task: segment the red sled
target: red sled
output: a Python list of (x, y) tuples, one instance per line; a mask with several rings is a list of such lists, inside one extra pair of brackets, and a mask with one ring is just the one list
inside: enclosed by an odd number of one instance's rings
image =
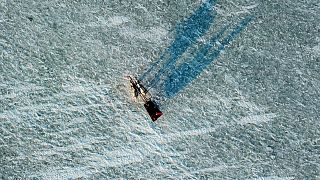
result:
[(148, 101), (144, 104), (144, 106), (150, 116), (152, 120), (152, 121), (156, 121), (163, 113), (161, 112), (157, 106), (153, 101), (150, 100)]

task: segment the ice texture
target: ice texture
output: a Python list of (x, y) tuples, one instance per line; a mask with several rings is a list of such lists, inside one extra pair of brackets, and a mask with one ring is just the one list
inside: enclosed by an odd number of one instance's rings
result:
[[(290, 1), (251, 0), (215, 1), (211, 0), (195, 1), (176, 1), (80, 0), (74, 1), (61, 0), (0, 0), (0, 179), (193, 179), (320, 179), (320, 173), (320, 77), (320, 4), (318, 0)], [(164, 115), (155, 122), (151, 121), (142, 104), (133, 100), (129, 91), (129, 83), (125, 76), (134, 75), (139, 76), (143, 79), (159, 104)], [(254, 18), (232, 38), (213, 60), (209, 54), (214, 51), (201, 51), (208, 45), (219, 46), (219, 42), (210, 45), (210, 39), (227, 27), (221, 37), (225, 37), (247, 17)], [(179, 55), (175, 62), (166, 67), (166, 62), (162, 56), (169, 50)], [(199, 69), (194, 62), (205, 63), (202, 58), (192, 61), (200, 51), (204, 57), (212, 61)], [(150, 86), (160, 68), (164, 68), (157, 82), (165, 82), (160, 86)], [(185, 40), (172, 47), (180, 32)], [(147, 70), (155, 66), (155, 74)], [(180, 78), (185, 80), (179, 84), (176, 80)], [(189, 27), (200, 30), (194, 33)], [(186, 70), (181, 67), (193, 67)], [(186, 22), (193, 26), (186, 26)]]

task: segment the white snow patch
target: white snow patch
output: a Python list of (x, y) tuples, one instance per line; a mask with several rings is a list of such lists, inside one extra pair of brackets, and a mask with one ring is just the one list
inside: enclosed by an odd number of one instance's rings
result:
[(242, 6), (242, 9), (248, 10), (256, 8), (258, 5), (259, 4), (255, 4), (247, 6)]
[(74, 168), (64, 167), (60, 169), (56, 168), (52, 168), (48, 169), (45, 171), (38, 174), (34, 175), (34, 177), (39, 177), (39, 174), (41, 177), (45, 177), (44, 179), (58, 180), (63, 179), (75, 179), (82, 178), (87, 179), (89, 176), (83, 168)]
[(239, 166), (231, 166), (223, 165), (220, 165), (216, 166), (212, 166), (214, 167), (200, 169), (192, 172), (192, 174), (197, 173), (202, 173), (215, 172), (226, 171), (224, 170), (235, 168), (239, 168)]
[(250, 13), (250, 10), (255, 8), (258, 7), (259, 4), (255, 4), (247, 6), (238, 6), (233, 3), (236, 7), (236, 11), (228, 12), (225, 10), (221, 8), (217, 7), (216, 6), (216, 10), (219, 15), (226, 16), (230, 16), (244, 14)]
[(104, 18), (106, 17), (100, 16), (98, 18), (97, 16), (97, 21), (89, 23), (88, 26), (95, 27), (103, 26), (112, 27), (121, 25), (130, 21), (131, 20), (127, 17), (121, 16), (114, 16), (110, 17), (107, 19)]
[(292, 177), (283, 177), (273, 176), (270, 176), (266, 177), (260, 177), (252, 179), (249, 180), (292, 180), (296, 178)]
[(247, 116), (239, 120), (237, 123), (244, 125), (245, 124), (257, 124), (266, 122), (274, 120), (272, 119), (278, 116), (274, 113), (268, 113), (270, 114), (255, 115)]
[(120, 16), (114, 16), (109, 18), (108, 17), (108, 22), (109, 22), (111, 26), (117, 26), (127, 22), (129, 22), (129, 18), (128, 17)]
[(320, 55), (320, 44), (317, 45), (312, 48), (312, 50), (315, 54)]
[(167, 36), (168, 32), (167, 30), (161, 27), (152, 27), (151, 29), (147, 31), (143, 31), (138, 29), (128, 28), (124, 28), (120, 30), (120, 34), (125, 37), (129, 39), (140, 39), (152, 42), (156, 42), (156, 43), (162, 40), (163, 38)]
[[(102, 156), (93, 156), (85, 158), (89, 163), (90, 166), (102, 168), (107, 167), (120, 167), (128, 164), (142, 162), (143, 160), (143, 156), (141, 155), (134, 155), (137, 153), (133, 152), (132, 153), (132, 154), (125, 153), (123, 154), (113, 154), (117, 156), (113, 156), (114, 155), (110, 154), (111, 156), (106, 156), (110, 158), (103, 157), (106, 155)], [(118, 153), (120, 153), (119, 151)]]

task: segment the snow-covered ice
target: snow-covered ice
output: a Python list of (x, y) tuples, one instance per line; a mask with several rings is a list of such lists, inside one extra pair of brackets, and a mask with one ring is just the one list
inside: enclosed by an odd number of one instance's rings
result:
[[(0, 179), (215, 179), (320, 179), (320, 112), (320, 60), (319, 56), (320, 38), (320, 5), (317, 0), (299, 1), (264, 1), (260, 0), (240, 1), (215, 1), (211, 0), (197, 1), (130, 1), (126, 0), (106, 1), (102, 0), (50, 1), (25, 0), (21, 1), (0, 0)], [(153, 123), (141, 104), (132, 100), (126, 75), (139, 75), (151, 89), (164, 115)], [(211, 39), (220, 32), (221, 36), (216, 42)], [(152, 79), (160, 85), (153, 85)], [(207, 51), (208, 47), (217, 49)]]

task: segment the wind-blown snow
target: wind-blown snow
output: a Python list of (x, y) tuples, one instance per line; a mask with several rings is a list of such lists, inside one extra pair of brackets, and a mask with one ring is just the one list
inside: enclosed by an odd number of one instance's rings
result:
[[(320, 91), (319, 33), (320, 29), (319, 3), (315, 0), (303, 1), (212, 1), (108, 1), (99, 0), (59, 1), (26, 1), (0, 1), (0, 179), (198, 179), (320, 179), (320, 173), (320, 127), (319, 123)], [(161, 97), (161, 87), (150, 89), (164, 114), (156, 123), (151, 121), (142, 104), (132, 100), (126, 75), (145, 75), (147, 80), (150, 76), (146, 71), (167, 51), (180, 57), (169, 66), (176, 70), (176, 76), (164, 71), (158, 82), (177, 77), (183, 79), (177, 66), (183, 64), (198, 71), (182, 71), (195, 77), (178, 87), (172, 96)], [(187, 64), (208, 45), (216, 47), (224, 43), (225, 47), (210, 64), (197, 60), (207, 66), (199, 68), (194, 62)], [(225, 42), (220, 41), (210, 44), (210, 39), (220, 31)], [(201, 15), (209, 15), (212, 21), (202, 20)], [(246, 24), (241, 24), (246, 17), (254, 17)], [(188, 21), (193, 17), (197, 22)]]

